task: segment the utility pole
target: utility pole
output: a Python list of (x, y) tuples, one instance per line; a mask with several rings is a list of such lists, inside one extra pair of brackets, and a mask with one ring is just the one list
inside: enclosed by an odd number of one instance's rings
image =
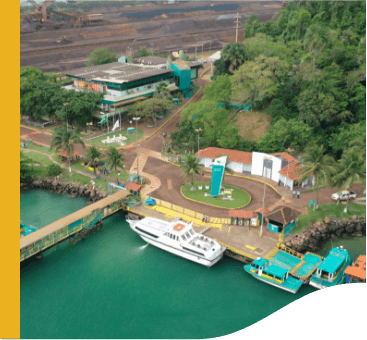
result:
[(197, 55), (197, 46), (195, 46), (195, 59)]
[(262, 215), (261, 223), (260, 236), (261, 237), (263, 233), (263, 228), (264, 212), (265, 196), (266, 183), (264, 180), (264, 189), (263, 200)]
[(236, 29), (236, 42), (238, 42), (238, 32), (239, 24), (238, 26), (239, 22), (238, 23), (239, 16), (237, 11)]
[(204, 44), (202, 44), (202, 55), (203, 53), (203, 48)]

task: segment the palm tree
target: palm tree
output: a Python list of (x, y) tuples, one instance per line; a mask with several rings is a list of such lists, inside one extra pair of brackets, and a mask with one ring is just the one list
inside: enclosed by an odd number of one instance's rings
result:
[[(337, 173), (333, 179), (337, 185), (339, 187), (343, 190), (347, 190), (355, 183), (366, 178), (366, 161), (364, 157), (352, 149), (347, 151), (343, 152), (341, 159), (338, 161), (336, 169), (337, 169)], [(347, 211), (349, 200), (349, 192), (346, 206), (344, 212), (348, 212)]]
[(192, 187), (191, 189), (193, 189), (193, 185), (197, 177), (200, 176), (200, 172), (203, 166), (203, 165), (199, 163), (200, 159), (192, 154), (188, 154), (183, 158), (183, 162), (184, 163), (179, 166), (184, 170), (182, 174), (184, 176), (185, 180), (191, 179), (191, 183)]
[(117, 184), (118, 182), (118, 178), (117, 167), (123, 168), (123, 163), (125, 160), (122, 154), (114, 147), (110, 147), (108, 152), (107, 153), (107, 158), (106, 163), (109, 168), (115, 170), (117, 174)]
[(53, 134), (50, 147), (51, 149), (53, 148), (57, 151), (65, 151), (68, 156), (69, 166), (69, 171), (71, 172), (70, 158), (74, 151), (74, 143), (82, 145), (85, 150), (85, 145), (83, 141), (81, 140), (79, 136), (77, 136), (75, 131), (69, 130), (68, 131), (66, 126), (61, 128), (56, 130)]
[(335, 172), (335, 168), (333, 167), (334, 161), (332, 157), (324, 154), (324, 149), (323, 145), (311, 145), (305, 152), (302, 156), (303, 160), (296, 165), (302, 165), (301, 169), (298, 169), (297, 173), (300, 177), (300, 181), (301, 183), (311, 176), (314, 176), (315, 182), (315, 187), (317, 192), (316, 205), (314, 208), (318, 207), (319, 195), (319, 188), (321, 183), (326, 184), (330, 183), (331, 176)]
[(243, 43), (239, 43), (231, 42), (233, 43), (228, 43), (222, 50), (221, 55), (223, 59), (224, 60), (228, 60), (232, 63), (231, 64), (229, 71), (233, 74), (233, 70), (237, 69), (244, 61), (248, 59), (248, 56), (246, 51), (245, 46)]
[(90, 159), (90, 161), (88, 164), (88, 166), (92, 166), (94, 169), (94, 173), (96, 176), (96, 168), (100, 161), (101, 153), (97, 147), (93, 146), (91, 146), (88, 150), (86, 155), (87, 159)]
[(310, 26), (309, 26), (304, 37), (304, 50), (309, 49), (310, 53), (313, 53), (313, 68), (315, 71), (316, 67), (315, 62), (316, 54), (322, 52), (325, 46), (325, 44), (328, 38), (328, 33), (325, 27), (324, 27), (320, 25), (314, 24)]

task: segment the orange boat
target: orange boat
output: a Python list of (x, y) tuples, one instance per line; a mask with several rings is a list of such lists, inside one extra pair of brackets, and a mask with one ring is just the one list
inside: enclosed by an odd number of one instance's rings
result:
[(357, 259), (352, 265), (347, 267), (344, 272), (345, 283), (366, 283), (366, 255), (360, 255)]

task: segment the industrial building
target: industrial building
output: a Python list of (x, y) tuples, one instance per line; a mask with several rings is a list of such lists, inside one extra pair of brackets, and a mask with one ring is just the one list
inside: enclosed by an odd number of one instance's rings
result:
[[(74, 79), (73, 84), (63, 87), (66, 89), (80, 91), (93, 91), (106, 93), (102, 102), (104, 111), (108, 111), (111, 116), (117, 113), (126, 112), (132, 103), (152, 97), (158, 85), (162, 83), (167, 84), (168, 89), (172, 92), (180, 91), (186, 97), (189, 93), (193, 83), (198, 76), (198, 68), (203, 66), (197, 62), (185, 62), (181, 60), (171, 61), (173, 60), (156, 57), (145, 57), (135, 59), (134, 63), (127, 63), (127, 57), (120, 57), (117, 62), (96, 66), (82, 68), (66, 72), (66, 76)], [(164, 68), (162, 61), (166, 61)]]

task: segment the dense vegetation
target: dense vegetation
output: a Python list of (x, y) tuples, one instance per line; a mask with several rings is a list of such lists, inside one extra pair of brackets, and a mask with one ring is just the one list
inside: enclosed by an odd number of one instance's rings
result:
[[(288, 148), (301, 152), (305, 150), (311, 142), (324, 146), (325, 152), (338, 160), (352, 141), (360, 140), (365, 146), (366, 107), (365, 103), (366, 95), (365, 81), (366, 67), (365, 61), (366, 41), (366, 2), (306, 2), (294, 1), (288, 3), (273, 20), (260, 24), (258, 16), (252, 15), (243, 23), (245, 40), (239, 43), (229, 43), (222, 49), (222, 58), (215, 63), (215, 80), (205, 88), (203, 102), (192, 104), (183, 111), (180, 131), (172, 134), (173, 145), (185, 142), (190, 143), (190, 139), (197, 135), (194, 129), (203, 128), (201, 146), (212, 146), (249, 151), (256, 150), (270, 153), (284, 151)], [(228, 110), (216, 106), (218, 102), (226, 103), (227, 109), (229, 102), (244, 105), (252, 103), (255, 110), (265, 110), (271, 117), (271, 126), (267, 133), (254, 144), (241, 138), (237, 132), (237, 128), (230, 125), (230, 114)]]
[(103, 93), (98, 93), (90, 91), (86, 92), (79, 92), (66, 90), (62, 88), (63, 80), (58, 79), (58, 75), (54, 73), (46, 74), (42, 71), (31, 67), (25, 67), (20, 69), (20, 113), (22, 117), (27, 116), (32, 120), (39, 121), (44, 118), (51, 120), (57, 119), (68, 122), (72, 128), (75, 123), (78, 127), (85, 128), (87, 123), (92, 121), (92, 115), (94, 111), (98, 110), (104, 97)]

